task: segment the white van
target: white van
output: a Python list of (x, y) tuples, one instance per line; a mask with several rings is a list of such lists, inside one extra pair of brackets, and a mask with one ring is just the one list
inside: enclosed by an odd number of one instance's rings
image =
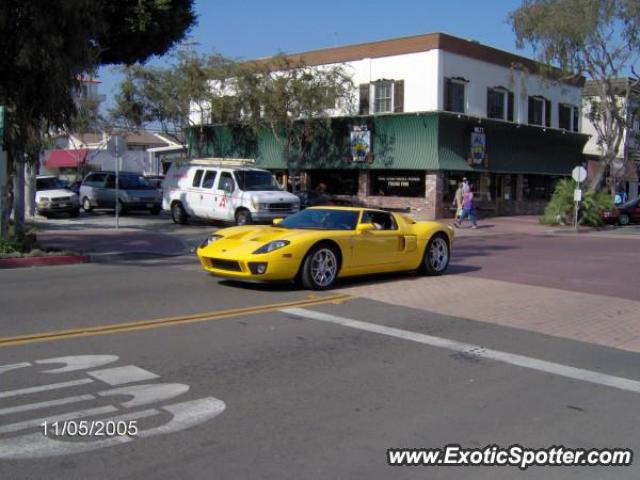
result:
[(254, 222), (271, 222), (274, 218), (287, 216), (300, 210), (300, 202), (298, 197), (281, 189), (271, 172), (249, 166), (248, 161), (234, 161), (226, 159), (203, 159), (182, 163), (177, 162), (171, 165), (163, 182), (163, 209), (171, 212), (173, 221), (182, 224), (190, 217), (214, 220), (233, 221), (240, 226)]

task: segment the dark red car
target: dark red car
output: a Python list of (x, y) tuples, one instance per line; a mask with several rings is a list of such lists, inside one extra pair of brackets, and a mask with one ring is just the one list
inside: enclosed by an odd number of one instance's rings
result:
[(602, 220), (606, 223), (613, 224), (617, 223), (621, 225), (627, 225), (631, 223), (640, 223), (640, 198), (638, 198), (609, 210), (604, 211), (602, 214)]

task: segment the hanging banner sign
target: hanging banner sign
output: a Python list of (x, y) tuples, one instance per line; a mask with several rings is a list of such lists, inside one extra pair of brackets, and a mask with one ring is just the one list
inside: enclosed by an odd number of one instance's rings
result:
[(352, 161), (356, 163), (367, 162), (371, 156), (371, 131), (364, 126), (360, 127), (355, 125), (350, 132), (350, 146)]
[(486, 136), (484, 132), (484, 128), (480, 127), (474, 127), (471, 133), (471, 158), (472, 164), (477, 165), (482, 165), (485, 159), (486, 155)]

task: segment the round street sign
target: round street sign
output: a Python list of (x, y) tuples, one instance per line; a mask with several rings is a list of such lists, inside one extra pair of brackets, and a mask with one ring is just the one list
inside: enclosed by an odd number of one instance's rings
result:
[(580, 166), (576, 166), (572, 171), (572, 177), (576, 182), (580, 183), (582, 182), (586, 179), (587, 175), (587, 171), (584, 167)]

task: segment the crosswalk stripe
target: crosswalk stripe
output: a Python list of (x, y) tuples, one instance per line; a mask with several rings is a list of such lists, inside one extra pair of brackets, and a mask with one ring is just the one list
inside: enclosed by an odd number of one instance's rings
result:
[(71, 387), (81, 385), (94, 382), (92, 381), (94, 380), (86, 378), (88, 379), (82, 379), (64, 382), (57, 383), (38, 386), (26, 388), (7, 391), (0, 391), (0, 398), (5, 398), (15, 396), (23, 395), (40, 392)]
[(52, 423), (58, 421), (64, 421), (111, 413), (118, 410), (112, 406), (105, 406), (91, 409), (77, 411), (48, 417), (37, 418), (5, 425), (0, 427), (0, 434), (14, 432), (31, 428), (38, 427), (44, 423)]
[(54, 400), (34, 403), (22, 405), (0, 409), (0, 415), (5, 415), (22, 412), (55, 406), (65, 405), (71, 403), (75, 403), (88, 400), (92, 400), (96, 398), (95, 395), (87, 394), (85, 395), (81, 395)]

